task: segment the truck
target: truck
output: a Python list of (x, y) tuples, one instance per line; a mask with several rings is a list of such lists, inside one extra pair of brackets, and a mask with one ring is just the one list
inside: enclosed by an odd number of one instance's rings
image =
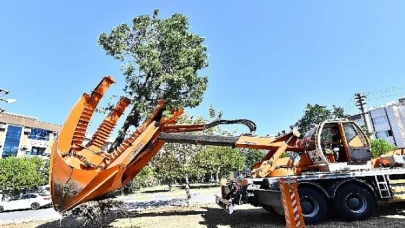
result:
[[(111, 76), (105, 76), (91, 93), (84, 93), (73, 106), (52, 148), (49, 180), (53, 206), (56, 211), (64, 212), (88, 201), (100, 199), (131, 181), (141, 170), (161, 149), (165, 143), (184, 143), (200, 145), (228, 146), (235, 148), (244, 148), (259, 149), (268, 151), (265, 157), (259, 162), (243, 177), (221, 181), (221, 195), (216, 197), (217, 204), (231, 214), (237, 205), (250, 204), (282, 215), (291, 211), (285, 209), (286, 200), (281, 190), (280, 180), (291, 178), (297, 181), (300, 210), (300, 214), (306, 224), (315, 224), (320, 222), (328, 212), (334, 210), (346, 220), (367, 219), (372, 215), (380, 201), (396, 201), (405, 199), (405, 186), (404, 149), (393, 150), (382, 156), (373, 159), (369, 140), (358, 124), (352, 121), (341, 119), (328, 120), (316, 126), (302, 136), (294, 127), (287, 133), (275, 136), (255, 136), (256, 124), (248, 119), (226, 120), (218, 120), (205, 124), (186, 125), (177, 124), (177, 120), (185, 110), (167, 110), (165, 100), (161, 101), (140, 127), (139, 127), (119, 144), (105, 151), (104, 145), (119, 119), (131, 102), (128, 98), (121, 97), (97, 129), (90, 140), (85, 145), (84, 138), (89, 123), (98, 104), (114, 80)], [(222, 124), (242, 124), (248, 127), (250, 132), (235, 136), (207, 135), (198, 133)], [(283, 157), (283, 153), (289, 153), (290, 157)]]
[[(279, 183), (281, 178), (289, 177), (298, 180), (298, 193), (300, 201), (302, 214), (305, 224), (317, 224), (326, 218), (329, 213), (336, 215), (346, 221), (364, 220), (370, 218), (377, 209), (380, 203), (387, 203), (405, 201), (405, 148), (396, 149), (376, 158), (372, 158), (370, 142), (362, 128), (356, 122), (345, 120), (328, 120), (317, 125), (307, 132), (304, 137), (302, 150), (297, 153), (294, 165), (288, 166), (282, 165), (265, 175), (255, 176), (255, 171), (242, 177), (236, 178), (228, 181), (221, 180), (221, 196), (216, 196), (216, 203), (232, 215), (236, 205), (249, 204), (284, 216), (283, 205)], [(332, 129), (338, 129), (341, 138), (339, 145), (323, 144)], [(255, 166), (260, 167), (261, 163), (265, 162), (266, 158)]]

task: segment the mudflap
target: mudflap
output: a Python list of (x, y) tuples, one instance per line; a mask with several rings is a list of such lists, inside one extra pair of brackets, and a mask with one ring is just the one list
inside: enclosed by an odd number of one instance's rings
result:
[(234, 209), (234, 206), (232, 202), (228, 200), (222, 198), (216, 195), (215, 194), (216, 200), (216, 204), (226, 211), (227, 211), (228, 214), (232, 214)]

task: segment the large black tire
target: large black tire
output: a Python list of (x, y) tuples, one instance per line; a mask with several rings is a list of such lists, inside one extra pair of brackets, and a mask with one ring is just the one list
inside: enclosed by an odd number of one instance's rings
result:
[(2, 206), (0, 206), (0, 213), (3, 213), (4, 211), (4, 207)]
[(34, 210), (38, 210), (40, 208), (40, 204), (38, 203), (32, 203), (31, 205), (31, 209)]
[(322, 194), (321, 195), (318, 191), (308, 188), (299, 188), (298, 190), (299, 194), (302, 213), (304, 220), (305, 224), (316, 224), (322, 221), (326, 217), (328, 209), (326, 200), (325, 199)]
[(334, 200), (334, 205), (335, 209), (340, 217), (345, 220), (348, 221), (364, 220), (371, 217), (375, 211), (376, 207), (373, 195), (366, 189), (360, 186), (354, 185), (347, 185), (339, 189)]

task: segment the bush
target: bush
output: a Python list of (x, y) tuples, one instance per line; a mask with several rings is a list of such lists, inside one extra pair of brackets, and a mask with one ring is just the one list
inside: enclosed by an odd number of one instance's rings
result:
[(392, 150), (396, 149), (396, 146), (390, 143), (383, 139), (373, 139), (375, 140), (371, 140), (372, 156), (374, 158), (378, 157)]

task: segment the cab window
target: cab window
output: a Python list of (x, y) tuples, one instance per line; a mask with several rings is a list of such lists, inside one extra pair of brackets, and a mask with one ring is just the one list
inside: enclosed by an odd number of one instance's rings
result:
[(362, 147), (367, 146), (367, 143), (364, 138), (362, 134), (361, 136), (359, 129), (352, 123), (344, 123), (343, 126), (344, 126), (344, 130), (347, 142), (349, 147)]

